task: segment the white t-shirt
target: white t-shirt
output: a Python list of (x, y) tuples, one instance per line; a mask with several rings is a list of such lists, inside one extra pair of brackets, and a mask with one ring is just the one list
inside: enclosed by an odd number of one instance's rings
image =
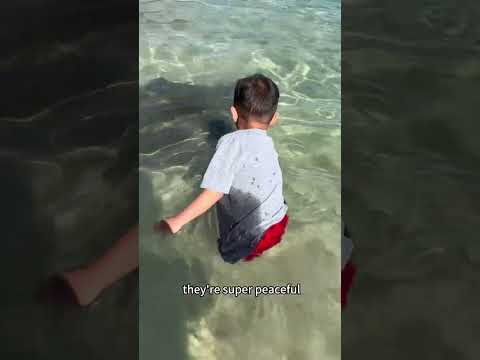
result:
[(263, 233), (271, 226), (281, 221), (286, 214), (288, 208), (284, 200), (282, 174), (273, 142), (265, 130), (257, 129), (246, 129), (233, 132), (222, 137), (219, 141), (215, 152), (201, 183), (202, 188), (225, 194), (217, 205), (217, 215), (219, 223), (220, 237), (218, 244), (219, 251), (226, 262), (234, 263), (250, 254), (262, 237)]

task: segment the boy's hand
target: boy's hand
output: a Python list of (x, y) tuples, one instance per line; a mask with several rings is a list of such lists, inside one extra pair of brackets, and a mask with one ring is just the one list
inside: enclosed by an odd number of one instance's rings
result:
[(168, 218), (163, 220), (162, 220), (158, 223), (154, 225), (154, 230), (158, 232), (167, 232), (173, 234), (177, 233), (181, 228), (181, 226), (176, 222), (174, 218)]
[(166, 231), (172, 234), (176, 234), (182, 227), (205, 212), (209, 209), (225, 195), (225, 194), (208, 190), (204, 190), (195, 200), (182, 211), (174, 217), (167, 218), (154, 225), (154, 230), (161, 232)]

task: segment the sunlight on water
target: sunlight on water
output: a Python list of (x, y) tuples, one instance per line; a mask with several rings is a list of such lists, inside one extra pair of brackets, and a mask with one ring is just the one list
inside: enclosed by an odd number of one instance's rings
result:
[[(327, 0), (301, 1), (176, 1), (140, 1), (140, 210), (142, 233), (141, 245), (140, 320), (140, 353), (142, 359), (260, 359), (340, 359), (340, 307), (339, 303), (340, 225), (340, 2)], [(160, 238), (151, 232), (153, 221), (177, 212), (198, 194), (200, 181), (215, 147), (217, 138), (229, 130), (228, 112), (236, 79), (260, 71), (279, 84), (281, 95), (279, 107), (281, 125), (271, 131), (280, 159), (285, 181), (284, 194), (289, 206), (290, 225), (282, 243), (252, 263), (231, 265), (223, 262), (216, 249), (217, 229), (213, 212), (190, 224), (176, 238)], [(188, 283), (202, 285), (268, 285), (301, 284), (302, 296), (207, 296), (203, 298), (181, 295), (181, 286)]]

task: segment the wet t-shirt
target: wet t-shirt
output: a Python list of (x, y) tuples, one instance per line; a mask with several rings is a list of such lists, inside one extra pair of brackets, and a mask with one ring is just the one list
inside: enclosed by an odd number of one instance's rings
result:
[(282, 174), (275, 148), (272, 140), (263, 129), (246, 129), (233, 132), (222, 137), (219, 141), (215, 152), (201, 183), (202, 188), (225, 194), (217, 204), (217, 214), (219, 225), (220, 237), (218, 241), (218, 249), (225, 262), (234, 263), (250, 254), (262, 237), (263, 233), (271, 226), (281, 221), (287, 212), (287, 206), (284, 200)]

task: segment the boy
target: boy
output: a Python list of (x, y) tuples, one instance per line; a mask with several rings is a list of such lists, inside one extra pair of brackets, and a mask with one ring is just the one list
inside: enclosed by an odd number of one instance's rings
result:
[(234, 263), (240, 260), (249, 261), (280, 242), (288, 223), (287, 206), (283, 196), (283, 185), (282, 174), (272, 139), (267, 134), (267, 130), (278, 122), (277, 108), (279, 97), (278, 86), (270, 79), (260, 74), (251, 76), (238, 80), (235, 88), (233, 105), (230, 109), (232, 118), (238, 130), (222, 137), (219, 141), (214, 155), (203, 178), (201, 186), (204, 190), (193, 202), (177, 215), (164, 220), (155, 227), (159, 229), (166, 229), (175, 234), (186, 224), (204, 213), (216, 203), (220, 237), (218, 241), (218, 249), (225, 262)]
[[(274, 145), (266, 130), (278, 122), (277, 108), (279, 96), (278, 87), (268, 78), (259, 74), (238, 80), (235, 90), (234, 104), (231, 108), (232, 117), (238, 130), (221, 138), (216, 151), (205, 174), (201, 186), (204, 190), (188, 207), (177, 215), (166, 219), (155, 226), (157, 230), (167, 230), (176, 234), (183, 226), (218, 203), (217, 212), (220, 228), (219, 250), (225, 262), (234, 263), (242, 259), (249, 261), (280, 242), (288, 224), (287, 208), (282, 191), (283, 186), (282, 175)], [(103, 290), (138, 267), (138, 227), (134, 227), (117, 241), (106, 253), (87, 266), (59, 274), (53, 278), (47, 290), (49, 298), (54, 298), (58, 301), (79, 304), (85, 306), (91, 304)]]

